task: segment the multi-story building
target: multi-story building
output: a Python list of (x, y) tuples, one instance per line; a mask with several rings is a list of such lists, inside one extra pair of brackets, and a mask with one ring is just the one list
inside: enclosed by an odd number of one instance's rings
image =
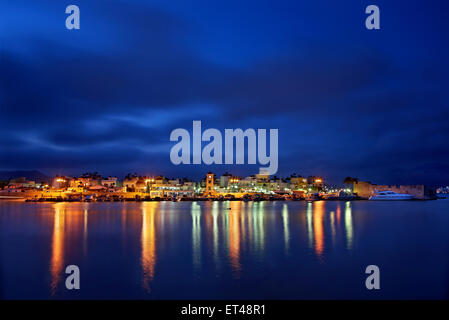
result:
[(72, 177), (62, 176), (58, 176), (58, 175), (53, 179), (52, 183), (52, 187), (56, 189), (65, 189), (69, 187), (72, 179), (73, 179)]
[(108, 177), (107, 179), (103, 179), (100, 184), (108, 188), (116, 188), (118, 186), (117, 183), (117, 178), (115, 177)]
[(290, 177), (290, 181), (291, 187), (293, 190), (306, 190), (308, 185), (307, 180), (307, 178), (301, 176), (297, 176), (295, 175)]
[(226, 173), (221, 176), (220, 177), (220, 188), (228, 188), (229, 184), (229, 182), (232, 178), (232, 175), (228, 173)]
[(31, 189), (36, 187), (36, 185), (35, 181), (27, 180), (26, 177), (21, 177), (19, 178), (13, 179), (9, 181), (7, 188), (10, 189)]
[(126, 191), (129, 192), (133, 192), (135, 191), (137, 186), (137, 182), (139, 181), (139, 177), (138, 177), (135, 175), (129, 175), (127, 176), (126, 176), (123, 182), (123, 186), (124, 186)]
[(90, 187), (102, 185), (102, 183), (103, 177), (96, 173), (86, 173), (81, 176), (80, 177), (71, 179), (69, 183), (70, 187), (79, 188), (79, 187), (90, 188)]
[(307, 182), (309, 186), (310, 187), (315, 188), (319, 190), (321, 190), (322, 189), (324, 185), (324, 181), (322, 177), (316, 176), (310, 176), (307, 178)]

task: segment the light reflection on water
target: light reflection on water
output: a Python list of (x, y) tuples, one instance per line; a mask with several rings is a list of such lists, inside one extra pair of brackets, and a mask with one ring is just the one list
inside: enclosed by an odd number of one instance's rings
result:
[(346, 232), (347, 244), (347, 248), (349, 251), (352, 247), (353, 238), (353, 234), (352, 215), (351, 202), (347, 201), (345, 205), (345, 224)]
[[(376, 232), (368, 233), (371, 241), (385, 242), (384, 237), (378, 231), (379, 226), (386, 226), (385, 221), (371, 222), (378, 218), (387, 219), (392, 217), (374, 213), (367, 214), (372, 204), (367, 202), (254, 202), (224, 201), (220, 202), (188, 202), (90, 203), (16, 204), (0, 212), (4, 240), (7, 235), (19, 231), (28, 240), (32, 234), (42, 234), (37, 244), (40, 249), (29, 249), (29, 242), (23, 241), (16, 251), (34, 258), (29, 268), (41, 265), (47, 269), (47, 275), (42, 274), (42, 279), (48, 279), (46, 291), (49, 297), (67, 297), (65, 290), (65, 267), (70, 264), (81, 265), (86, 279), (94, 283), (102, 270), (119, 280), (123, 294), (118, 297), (128, 297), (127, 289), (132, 297), (191, 297), (188, 293), (183, 295), (170, 287), (175, 280), (185, 282), (185, 286), (202, 284), (204, 290), (219, 297), (222, 289), (230, 295), (252, 290), (231, 287), (240, 283), (260, 286), (260, 281), (272, 279), (276, 283), (286, 278), (285, 290), (295, 297), (298, 282), (320, 281), (319, 268), (346, 268), (358, 261), (373, 260), (365, 257), (363, 246), (369, 245), (358, 230), (361, 225), (366, 233), (370, 222), (377, 226)], [(109, 293), (97, 288), (91, 288), (94, 298), (108, 297)], [(21, 270), (15, 265), (4, 264), (11, 274)], [(394, 252), (405, 252), (404, 244), (401, 237), (401, 249)], [(384, 204), (373, 204), (385, 209), (390, 207)], [(138, 288), (132, 289), (134, 283), (139, 284), (141, 294)], [(411, 216), (410, 209), (403, 209), (408, 213), (407, 220)], [(395, 229), (390, 235), (399, 236)], [(257, 296), (260, 290), (252, 292)], [(394, 247), (394, 242), (386, 245)], [(249, 294), (241, 297), (254, 297)], [(317, 272), (311, 275), (306, 272)], [(426, 239), (431, 237), (426, 233)]]
[(57, 287), (60, 280), (64, 262), (64, 244), (65, 222), (65, 211), (63, 206), (60, 202), (54, 206), (54, 222), (52, 242), (52, 252), (50, 264), (51, 282), (50, 286), (51, 294), (54, 295)]
[(201, 206), (194, 201), (191, 206), (192, 226), (192, 239), (193, 263), (195, 271), (198, 272), (201, 267), (201, 219), (200, 221), (201, 215)]
[(150, 292), (150, 282), (153, 280), (156, 261), (156, 248), (155, 225), (155, 215), (156, 203), (142, 203), (142, 222), (141, 245), (141, 262), (143, 278), (142, 284), (144, 289), (148, 292)]
[(324, 202), (320, 201), (314, 202), (313, 211), (313, 237), (315, 240), (315, 247), (314, 245), (316, 255), (321, 259), (324, 249), (324, 225), (323, 227), (324, 219)]
[(217, 271), (220, 269), (219, 251), (219, 234), (218, 223), (219, 209), (219, 205), (218, 201), (213, 203), (212, 214), (211, 212), (213, 223), (213, 231), (212, 229), (213, 237), (213, 249), (214, 261), (215, 267)]
[(284, 234), (284, 238), (285, 252), (288, 253), (289, 241), (290, 236), (289, 233), (289, 222), (288, 205), (286, 204), (283, 205), (282, 214), (283, 224)]
[[(204, 245), (202, 237), (202, 224), (206, 227), (205, 233), (212, 234), (213, 258), (216, 270), (220, 269), (220, 237), (224, 239), (223, 247), (227, 250), (228, 263), (232, 270), (234, 278), (238, 278), (242, 268), (240, 260), (242, 241), (248, 241), (248, 246), (255, 256), (262, 258), (264, 253), (267, 224), (264, 217), (268, 214), (264, 211), (266, 207), (265, 202), (246, 203), (244, 202), (229, 201), (200, 204), (195, 202), (190, 203), (192, 246), (192, 265), (196, 274), (200, 275), (202, 264), (202, 249)], [(78, 204), (58, 203), (52, 206), (54, 213), (54, 222), (52, 242), (52, 252), (50, 264), (51, 280), (51, 294), (54, 295), (63, 273), (64, 261), (65, 229), (82, 230), (83, 236), (83, 252), (87, 255), (89, 203)], [(140, 262), (142, 274), (142, 286), (146, 292), (151, 292), (150, 284), (154, 279), (157, 256), (157, 244), (156, 233), (162, 232), (167, 205), (156, 202), (141, 202), (140, 206), (141, 216), (141, 234), (140, 245), (141, 249)], [(325, 210), (324, 201), (307, 202), (307, 231), (309, 242), (309, 246), (320, 260), (322, 258), (325, 247), (325, 236), (324, 232)], [(290, 237), (288, 203), (283, 203), (282, 208), (282, 224), (285, 254), (288, 253)], [(353, 233), (350, 201), (345, 204), (345, 223), (347, 250), (351, 250)], [(121, 209), (122, 233), (126, 227), (127, 215), (133, 213), (133, 211), (128, 212), (125, 206)], [(332, 229), (332, 237), (335, 237), (335, 222), (333, 218), (334, 213), (330, 211), (330, 225)], [(78, 219), (73, 219), (79, 214), (83, 214), (83, 227), (79, 229)], [(66, 214), (73, 217), (67, 221), (71, 224), (66, 227)], [(221, 236), (219, 229), (219, 216), (221, 216)], [(155, 221), (158, 216), (161, 224), (157, 225)], [(248, 238), (245, 230), (248, 229)], [(156, 232), (157, 228), (162, 229)]]
[[(229, 228), (227, 231), (229, 234), (229, 253), (230, 263), (234, 272), (235, 276), (238, 277), (240, 272), (241, 267), (240, 262), (240, 242), (241, 232), (240, 221), (239, 216), (244, 216), (243, 211), (239, 210), (240, 208), (240, 202), (232, 202), (231, 207), (228, 213), (229, 219)], [(224, 209), (228, 211), (228, 208)]]

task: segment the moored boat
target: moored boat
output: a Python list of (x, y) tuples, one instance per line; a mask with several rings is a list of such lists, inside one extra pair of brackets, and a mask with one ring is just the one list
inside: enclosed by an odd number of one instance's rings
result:
[(322, 200), (322, 198), (319, 193), (311, 193), (313, 194), (308, 194), (305, 196), (305, 200), (308, 201), (315, 201)]
[(409, 194), (403, 194), (387, 190), (385, 191), (375, 191), (373, 195), (368, 199), (371, 200), (393, 200), (397, 201), (402, 200), (410, 200), (414, 199), (414, 196)]

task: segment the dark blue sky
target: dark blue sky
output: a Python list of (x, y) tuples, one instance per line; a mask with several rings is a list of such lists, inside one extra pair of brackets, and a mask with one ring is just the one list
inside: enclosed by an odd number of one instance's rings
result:
[[(241, 175), (254, 174), (260, 166), (173, 166), (170, 161), (170, 131), (179, 127), (191, 130), (192, 120), (202, 120), (203, 128), (279, 128), (279, 174), (323, 175), (330, 182), (339, 183), (348, 175), (379, 183), (423, 183), (434, 185), (449, 184), (449, 48), (447, 35), (449, 4), (445, 1), (299, 1), (174, 1), (170, 0), (36, 1), (4, 1), (0, 5), (0, 108), (0, 170), (38, 169), (48, 174), (62, 173), (71, 174), (93, 171), (120, 176), (130, 172), (198, 177), (210, 170), (220, 173), (228, 170)], [(381, 30), (366, 30), (364, 8), (370, 4), (379, 5), (381, 12)], [(81, 29), (69, 31), (65, 27), (65, 6), (77, 4), (81, 11)]]

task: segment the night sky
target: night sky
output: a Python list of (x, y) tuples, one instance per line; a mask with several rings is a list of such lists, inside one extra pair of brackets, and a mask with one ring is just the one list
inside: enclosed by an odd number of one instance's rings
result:
[[(203, 128), (256, 128), (279, 128), (279, 174), (322, 175), (328, 182), (338, 184), (348, 175), (378, 183), (422, 183), (432, 185), (449, 185), (449, 40), (449, 1), (336, 1), (332, 0), (282, 1), (176, 1), (172, 0), (44, 1), (2, 0), (0, 6), (0, 170), (19, 170), (36, 169), (48, 174), (80, 174), (89, 170), (122, 177), (128, 172), (197, 178), (212, 170), (219, 174), (229, 171), (242, 176), (257, 173), (259, 165), (212, 166), (172, 165), (168, 154), (174, 143), (169, 141), (170, 132), (177, 127), (192, 130), (192, 120), (201, 120)], [(365, 7), (370, 4), (379, 5), (381, 13), (381, 30), (366, 30), (365, 25)], [(81, 12), (81, 30), (65, 29), (65, 7), (70, 4), (78, 5)]]

